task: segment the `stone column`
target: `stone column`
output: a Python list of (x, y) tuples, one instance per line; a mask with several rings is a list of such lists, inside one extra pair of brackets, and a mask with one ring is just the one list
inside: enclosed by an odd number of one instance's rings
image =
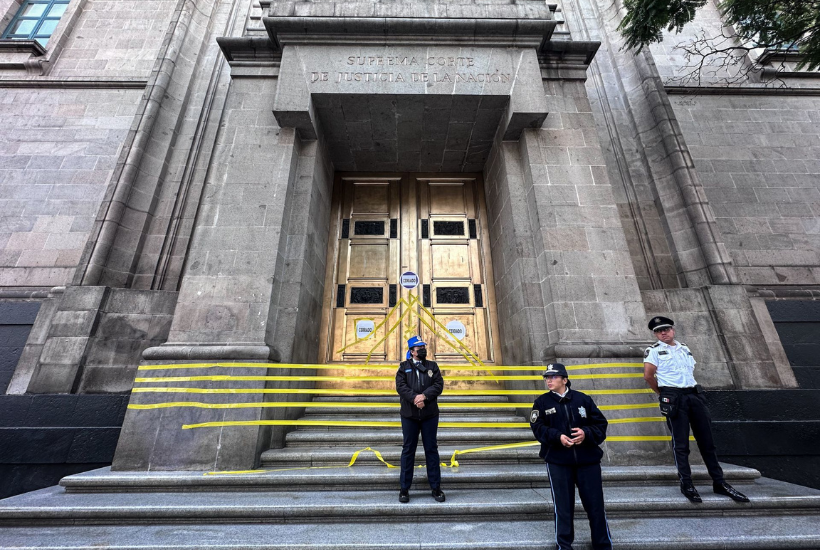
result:
[(220, 134), (203, 197), (180, 289), (175, 318), (166, 344), (146, 351), (144, 357), (151, 360), (205, 359), (270, 360), (272, 353), (265, 340), (273, 287), (273, 280), (289, 188), (294, 185), (301, 144), (294, 129), (283, 129), (278, 126), (268, 106), (275, 90), (276, 79), (235, 79), (226, 106), (226, 119)]
[[(288, 83), (260, 74), (260, 69), (235, 69), (217, 142), (181, 284), (175, 315), (167, 342), (144, 352), (145, 364), (212, 361), (269, 362), (315, 362), (318, 349), (318, 322), (323, 291), (333, 170), (319, 141), (303, 141), (296, 128), (280, 128), (270, 108), (277, 87)], [(290, 418), (298, 414), (296, 409), (245, 406), (236, 409), (178, 408), (140, 410), (135, 408), (128, 411), (113, 468), (117, 469), (252, 469), (261, 451), (282, 438), (284, 431), (260, 426), (182, 430), (182, 425), (225, 420), (264, 420)], [(250, 390), (241, 394), (200, 393), (190, 400), (212, 403), (260, 403), (284, 399), (283, 394), (263, 394), (265, 388), (287, 388), (289, 384), (252, 380), (194, 384), (198, 389), (231, 388)], [(220, 374), (195, 369), (169, 369), (141, 371), (135, 387), (178, 386), (186, 384), (157, 382), (141, 383), (139, 379)], [(289, 370), (248, 367), (230, 369), (231, 376), (289, 375)], [(134, 392), (131, 405), (162, 402), (164, 394)]]
[[(639, 363), (651, 336), (644, 330), (646, 318), (637, 281), (617, 211), (583, 81), (553, 80), (543, 83), (550, 113), (541, 129), (525, 129), (517, 142), (497, 140), (485, 171), (499, 322), (505, 364), (537, 365), (556, 360), (569, 365), (622, 361)], [(667, 460), (669, 450), (666, 441), (637, 443), (613, 441), (604, 445), (608, 464), (657, 463)], [(604, 380), (581, 378), (572, 383), (577, 390), (647, 389), (642, 377)], [(642, 436), (663, 435), (663, 425), (656, 423), (619, 424), (617, 435)], [(599, 405), (652, 402), (652, 396), (640, 394), (596, 394), (595, 399)], [(507, 382), (509, 388), (544, 390), (542, 382)]]
[(639, 342), (649, 340), (642, 329), (646, 318), (627, 246), (614, 201), (583, 82), (551, 81), (546, 84), (550, 113), (542, 129), (525, 129), (518, 144), (498, 140), (485, 173), (494, 252), (498, 251), (504, 258), (495, 261), (499, 315), (502, 326), (511, 327), (505, 335), (505, 361), (519, 364), (556, 359), (555, 346), (562, 346), (565, 354), (571, 345), (587, 348), (605, 345), (618, 347), (617, 355), (628, 354), (630, 344), (636, 356), (640, 356)]

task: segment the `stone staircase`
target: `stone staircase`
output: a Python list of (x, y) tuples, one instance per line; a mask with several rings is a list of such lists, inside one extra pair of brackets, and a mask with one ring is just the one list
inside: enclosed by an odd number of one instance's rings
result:
[[(241, 474), (207, 474), (200, 472), (113, 472), (103, 469), (64, 478), (58, 486), (0, 501), (0, 548), (75, 549), (107, 548), (126, 549), (162, 548), (221, 549), (364, 549), (523, 550), (552, 548), (552, 504), (545, 470), (534, 447), (519, 447), (459, 455), (457, 468), (444, 468), (442, 473), (447, 502), (437, 504), (430, 496), (423, 467), (417, 470), (410, 504), (398, 504), (398, 470), (386, 466), (371, 452), (362, 452), (353, 467), (347, 467), (354, 452), (369, 446), (379, 451), (386, 463), (399, 464), (400, 429), (302, 426), (286, 435), (286, 447), (263, 453), (261, 472)], [(642, 466), (606, 466), (604, 472), (607, 512), (616, 549), (731, 549), (820, 548), (820, 491), (761, 477), (757, 470), (725, 465), (727, 479), (752, 499), (745, 505), (711, 494), (705, 468), (694, 466), (694, 473), (705, 502), (693, 506), (678, 491), (675, 471), (669, 464)], [(525, 422), (503, 397), (442, 397), (442, 422)], [(529, 428), (441, 428), (440, 441), (441, 460), (448, 463), (454, 450), (532, 440)], [(329, 403), (394, 402), (394, 398), (324, 398), (305, 410), (304, 420), (396, 421), (395, 407), (347, 408)], [(576, 549), (588, 549), (588, 532), (583, 510), (577, 502)]]

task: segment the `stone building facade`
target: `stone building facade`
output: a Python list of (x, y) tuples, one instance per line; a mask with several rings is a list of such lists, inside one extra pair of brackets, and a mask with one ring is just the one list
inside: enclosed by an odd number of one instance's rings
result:
[[(775, 326), (792, 312), (805, 329), (820, 320), (820, 89), (818, 76), (787, 69), (777, 73), (784, 86), (768, 86), (756, 72), (737, 79), (737, 67), (702, 74), (697, 84), (681, 77), (690, 69), (675, 45), (722, 26), (715, 6), (707, 6), (690, 29), (640, 53), (625, 51), (618, 31), (621, 2), (509, 0), (310, 2), (242, 0), (71, 0), (45, 47), (25, 41), (0, 40), (0, 295), (1, 329), (17, 339), (4, 352), (0, 381), (5, 407), (28, 431), (9, 419), (6, 436), (34, 442), (44, 406), (63, 419), (60, 464), (94, 446), (111, 451), (139, 365), (213, 361), (319, 363), (325, 311), (337, 297), (329, 274), (339, 178), (414, 173), (421, 179), (480, 180), (487, 208), (480, 218), (493, 285), (482, 290), (494, 311), (501, 365), (636, 360), (651, 338), (645, 322), (658, 313), (676, 318), (682, 339), (698, 354), (700, 382), (715, 390), (735, 392), (810, 387), (818, 381), (811, 364), (789, 356)], [(127, 413), (113, 466), (122, 469), (238, 469), (255, 467), (263, 450), (282, 444), (282, 428), (246, 427), (223, 434), (182, 433), (178, 425), (224, 417), (221, 411)], [(298, 409), (236, 411), (231, 419), (293, 419)], [(111, 411), (105, 422), (70, 424), (93, 408)], [(18, 14), (19, 0), (0, 0), (4, 27)], [(779, 68), (777, 56), (762, 62), (765, 76)], [(111, 462), (99, 453), (72, 465)], [(803, 351), (819, 340), (798, 339)]]

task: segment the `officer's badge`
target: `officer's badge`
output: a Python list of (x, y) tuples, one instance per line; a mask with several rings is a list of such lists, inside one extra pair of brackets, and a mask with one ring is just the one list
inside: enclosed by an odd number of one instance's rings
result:
[(544, 411), (545, 415), (553, 414), (556, 413), (556, 409), (554, 408), (552, 408)]
[(537, 420), (540, 412), (538, 409), (533, 409), (531, 412), (530, 418), (530, 422), (534, 424)]
[(660, 324), (661, 323), (661, 319), (659, 318), (655, 318), (653, 322), (657, 324)]
[(582, 406), (578, 408), (579, 415), (583, 418), (587, 418), (587, 413), (585, 407)]
[(427, 373), (428, 376), (432, 378), (433, 376), (433, 372), (432, 370), (428, 370)]

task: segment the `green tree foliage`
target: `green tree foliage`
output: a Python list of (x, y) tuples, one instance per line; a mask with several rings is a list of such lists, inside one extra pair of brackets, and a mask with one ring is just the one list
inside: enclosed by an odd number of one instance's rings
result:
[[(798, 51), (803, 56), (797, 67), (812, 70), (820, 69), (820, 0), (721, 0), (718, 5), (725, 23), (732, 26), (737, 34), (738, 43), (737, 49), (765, 48), (769, 49)], [(639, 50), (645, 46), (662, 40), (664, 31), (680, 31), (685, 25), (693, 20), (698, 9), (706, 5), (707, 0), (624, 0), (626, 15), (619, 28), (626, 41), (627, 48)]]

